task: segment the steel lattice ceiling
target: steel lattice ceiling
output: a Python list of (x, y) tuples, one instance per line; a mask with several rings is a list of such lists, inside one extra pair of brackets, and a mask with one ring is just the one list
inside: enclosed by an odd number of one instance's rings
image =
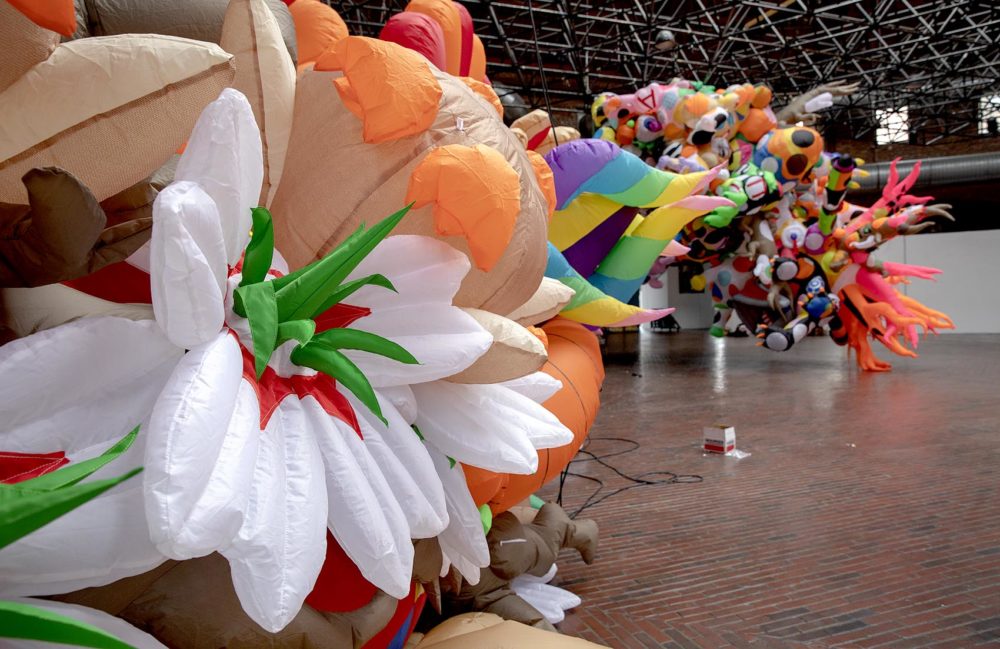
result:
[[(593, 95), (603, 91), (628, 93), (652, 81), (667, 81), (675, 75), (719, 85), (746, 82), (765, 82), (777, 93), (776, 105), (825, 81), (860, 81), (862, 90), (849, 99), (842, 99), (828, 112), (824, 130), (836, 129), (838, 137), (871, 140), (877, 127), (875, 109), (907, 107), (910, 131), (903, 137), (915, 144), (931, 144), (949, 137), (978, 137), (981, 98), (1000, 94), (1000, 3), (995, 0), (841, 0), (837, 1), (691, 0), (611, 0), (601, 4), (588, 0), (462, 0), (474, 18), (476, 30), (486, 45), (490, 79), (517, 90), (532, 107), (549, 105), (562, 123), (589, 109)], [(407, 0), (327, 0), (346, 20), (354, 33), (375, 36), (388, 17), (404, 8)], [(656, 51), (652, 42), (663, 27), (673, 32), (677, 44), (671, 51)]]

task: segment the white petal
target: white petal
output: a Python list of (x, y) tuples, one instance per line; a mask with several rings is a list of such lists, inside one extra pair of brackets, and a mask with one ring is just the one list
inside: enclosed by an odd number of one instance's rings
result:
[(227, 267), (225, 244), (215, 203), (198, 185), (190, 182), (175, 182), (159, 193), (154, 204), (154, 221), (151, 239), (151, 290), (154, 314), (169, 339), (180, 347), (190, 349), (209, 340), (222, 329), (224, 317), (224, 296)]
[(428, 444), (428, 450), (445, 491), (450, 524), (438, 538), (445, 560), (455, 566), (467, 581), (474, 585), (478, 583), (480, 576), (480, 568), (488, 566), (490, 561), (489, 551), (480, 515), (468, 488), (461, 465), (456, 463), (453, 467), (444, 454)]
[(407, 424), (387, 399), (378, 399), (383, 413), (389, 423), (389, 427), (384, 424), (352, 395), (347, 395), (360, 424), (364, 445), (376, 462), (409, 524), (410, 538), (430, 538), (438, 535), (447, 526), (447, 515), (443, 490), (426, 449), (414, 430)]
[(468, 257), (442, 241), (428, 237), (412, 235), (399, 235), (386, 238), (367, 256), (349, 276), (348, 281), (376, 273), (384, 275), (394, 284), (397, 294), (379, 287), (369, 286), (361, 289), (347, 301), (376, 309), (427, 304), (450, 305), (470, 267)]
[(407, 349), (418, 361), (419, 365), (407, 365), (375, 354), (345, 350), (345, 354), (361, 369), (374, 387), (380, 387), (419, 383), (448, 377), (470, 366), (489, 349), (494, 338), (471, 317), (456, 307), (439, 304), (424, 305), (374, 310), (371, 314), (356, 321), (351, 327), (385, 337)]
[(214, 200), (218, 208), (229, 266), (236, 264), (249, 241), (252, 221), (250, 209), (257, 205), (263, 179), (263, 160), (260, 134), (250, 106), (245, 96), (233, 89), (224, 89), (217, 100), (207, 106), (196, 123), (176, 170), (175, 181), (190, 181), (198, 183)]
[[(0, 596), (17, 595), (46, 595), (69, 592), (92, 586), (101, 586), (151, 570), (167, 559), (150, 542), (143, 509), (142, 477), (136, 476), (4, 548), (0, 555)], [(117, 476), (142, 465), (144, 436), (140, 433), (132, 447), (93, 475), (92, 480)], [(72, 463), (98, 456), (116, 441), (110, 439), (67, 455)]]
[[(153, 411), (148, 432), (144, 478), (147, 505), (146, 510), (152, 539), (165, 554), (180, 559), (206, 554), (217, 548), (192, 530), (181, 540), (182, 533), (194, 508), (210, 481), (221, 453), (232, 450), (234, 442), (226, 443), (227, 433), (236, 405), (237, 395), (242, 378), (243, 360), (239, 347), (232, 335), (221, 332), (212, 340), (192, 350), (178, 364)], [(218, 528), (205, 530), (210, 539), (226, 528), (234, 533), (239, 526), (238, 511), (230, 510), (218, 520)]]
[(361, 352), (345, 352), (364, 372), (374, 387), (409, 384), (443, 378), (462, 371), (488, 350), (493, 338), (471, 318), (452, 305), (452, 300), (470, 266), (467, 257), (443, 242), (423, 236), (403, 235), (387, 238), (368, 255), (348, 278), (353, 279), (376, 273), (384, 274), (393, 284), (397, 292), (374, 286), (363, 287), (346, 301), (370, 308), (373, 313), (357, 321), (352, 327), (387, 337), (405, 348), (421, 362), (418, 366), (406, 365), (374, 355)]
[(564, 611), (577, 607), (582, 603), (581, 598), (568, 590), (553, 586), (543, 581), (532, 579), (530, 575), (525, 574), (518, 577), (512, 582), (511, 586), (515, 593), (543, 614), (550, 623), (557, 624), (565, 618)]
[(303, 401), (324, 458), (329, 507), (328, 526), (334, 537), (367, 580), (393, 597), (402, 598), (409, 592), (412, 569), (413, 547), (408, 534), (408, 525), (383, 478), (355, 432), (326, 413), (314, 399), (308, 398)]
[(236, 592), (246, 613), (267, 631), (278, 632), (298, 614), (306, 597), (314, 586), (325, 558), (326, 546), (325, 542), (327, 499), (323, 476), (323, 464), (313, 431), (304, 413), (301, 402), (293, 397), (284, 400), (272, 415), (261, 437), (246, 519), (231, 547), (221, 552), (230, 562)]
[(82, 319), (0, 346), (0, 449), (23, 452), (77, 451), (99, 443), (112, 444), (147, 417), (170, 374), (183, 352), (168, 341), (153, 321), (135, 321), (112, 317)]
[(203, 491), (176, 535), (173, 545), (175, 555), (182, 551), (188, 557), (201, 556), (229, 545), (245, 520), (257, 457), (260, 434), (260, 411), (256, 390), (252, 384), (245, 380), (240, 382), (232, 417)]
[[(459, 461), (493, 471), (531, 475), (537, 469), (538, 456), (527, 431), (531, 421), (520, 413), (511, 412), (495, 399), (503, 392), (517, 395), (511, 391), (492, 385), (464, 385), (440, 381), (412, 386), (418, 405), (417, 424), (425, 438), (441, 451)], [(525, 397), (520, 398), (526, 402), (541, 408)]]
[(516, 392), (538, 403), (543, 403), (556, 394), (564, 386), (561, 381), (541, 371), (527, 375), (498, 384)]
[[(77, 605), (54, 601), (28, 598), (16, 598), (14, 601), (80, 621), (108, 632), (119, 639), (138, 649), (165, 649), (167, 648), (152, 636), (145, 633), (119, 618), (99, 610)], [(37, 641), (32, 641), (4, 638), (3, 647), (10, 649), (55, 649), (74, 646)]]
[(417, 407), (415, 397), (409, 386), (404, 385), (379, 388), (377, 392), (381, 398), (388, 399), (396, 410), (403, 418), (407, 425), (411, 425), (415, 423), (417, 414)]

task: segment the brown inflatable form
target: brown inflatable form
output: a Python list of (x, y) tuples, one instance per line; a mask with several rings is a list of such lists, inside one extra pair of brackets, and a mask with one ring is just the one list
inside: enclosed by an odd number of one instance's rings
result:
[(542, 577), (549, 571), (563, 548), (576, 549), (587, 564), (592, 563), (598, 540), (598, 528), (593, 520), (571, 520), (562, 508), (554, 503), (546, 503), (538, 511), (532, 523), (524, 524), (510, 511), (496, 517), (487, 537), (490, 550), (490, 565), (482, 569), (479, 583), (475, 585), (464, 583), (458, 593), (444, 593), (443, 610), (446, 615), (477, 611), (492, 613), (506, 619), (552, 631), (556, 630), (540, 612), (516, 594), (510, 584), (516, 577), (526, 574)]

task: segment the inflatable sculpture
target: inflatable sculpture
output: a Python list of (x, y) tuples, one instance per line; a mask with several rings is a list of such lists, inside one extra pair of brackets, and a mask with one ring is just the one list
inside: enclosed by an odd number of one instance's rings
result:
[[(825, 152), (822, 135), (812, 127), (819, 111), (832, 105), (834, 97), (852, 94), (856, 85), (829, 83), (806, 93), (775, 114), (767, 86), (746, 84), (719, 88), (676, 78), (668, 84), (655, 83), (630, 95), (601, 94), (591, 109), (597, 128), (594, 141), (642, 157), (649, 166), (689, 175), (721, 170), (698, 189), (731, 202), (682, 223), (671, 250), (663, 249), (656, 261), (632, 253), (628, 261), (658, 275), (674, 262), (687, 261), (705, 266), (705, 280), (717, 311), (712, 335), (725, 335), (727, 322), (734, 311), (766, 348), (784, 352), (817, 327), (828, 327), (834, 340), (857, 351), (859, 365), (866, 370), (888, 370), (891, 366), (873, 356), (869, 340), (874, 339), (898, 355), (915, 356), (920, 331), (933, 332), (954, 326), (948, 318), (901, 293), (897, 286), (913, 278), (932, 279), (940, 270), (877, 261), (877, 247), (894, 236), (917, 233), (928, 226), (927, 217), (951, 218), (945, 205), (929, 205), (931, 199), (908, 196), (920, 168), (902, 182), (893, 174), (881, 200), (869, 207), (853, 205), (846, 198), (861, 163), (847, 155)], [(583, 215), (573, 214), (572, 225), (607, 246), (623, 246), (622, 225), (628, 218), (608, 209)], [(559, 222), (554, 220), (549, 239), (568, 257), (575, 256)], [(609, 283), (599, 266), (590, 283), (607, 291)], [(611, 255), (602, 262), (621, 274)], [(623, 183), (629, 172), (615, 169), (613, 173)], [(597, 205), (599, 191), (583, 196)], [(565, 164), (549, 159), (555, 171)], [(585, 165), (576, 162), (576, 168), (584, 174)]]
[[(4, 143), (0, 164), (4, 223), (15, 233), (2, 249), (4, 322), (12, 341), (0, 347), (0, 453), (14, 477), (83, 465), (137, 426), (133, 444), (100, 469), (113, 476), (141, 466), (144, 472), (4, 548), (0, 556), (0, 595), (12, 597), (57, 596), (50, 609), (100, 622), (112, 614), (153, 636), (127, 635), (138, 646), (394, 646), (402, 646), (443, 574), (476, 583), (491, 560), (485, 530), (516, 493), (522, 500), (569, 461), (593, 422), (603, 372), (597, 355), (580, 360), (570, 338), (596, 344), (582, 325), (552, 318), (574, 298), (566, 284), (544, 279), (547, 220), (556, 200), (551, 172), (499, 120), (500, 102), (478, 74), (475, 39), (466, 39), (464, 14), (442, 28), (450, 44), (459, 43), (458, 72), (446, 71), (397, 43), (349, 36), (325, 4), (304, 0), (274, 6), (262, 0), (231, 0), (223, 11), (203, 13), (205, 33), (165, 24), (124, 0), (147, 36), (120, 34), (90, 6), (79, 31), (61, 1), (39, 6), (2, 1), (0, 23), (29, 57), (3, 69)], [(411, 13), (443, 20), (442, 3), (413, 3)], [(58, 108), (51, 98), (58, 88), (83, 99)], [(495, 477), (493, 492), (477, 489), (476, 471)], [(79, 36), (60, 45), (47, 26)], [(111, 78), (122, 86), (94, 88), (93, 77)], [(317, 27), (290, 39), (291, 24)]]

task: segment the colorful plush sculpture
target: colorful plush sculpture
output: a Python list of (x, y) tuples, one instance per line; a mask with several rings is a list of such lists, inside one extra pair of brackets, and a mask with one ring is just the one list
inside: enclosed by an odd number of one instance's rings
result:
[[(872, 336), (900, 355), (914, 356), (918, 327), (930, 332), (953, 326), (945, 315), (915, 303), (892, 286), (913, 277), (930, 278), (938, 271), (877, 263), (868, 255), (886, 238), (923, 229), (922, 220), (930, 216), (949, 217), (945, 206), (922, 207), (930, 199), (916, 199), (904, 193), (913, 183), (892, 178), (882, 199), (870, 208), (852, 206), (844, 200), (861, 163), (848, 156), (823, 152), (823, 137), (813, 128), (819, 111), (832, 105), (833, 98), (854, 92), (857, 85), (836, 83), (821, 86), (797, 98), (776, 115), (770, 108), (771, 92), (765, 87), (746, 84), (720, 89), (676, 79), (669, 84), (652, 84), (631, 95), (601, 94), (592, 106), (599, 139), (617, 143), (626, 151), (634, 146), (632, 134), (622, 132), (643, 124), (646, 152), (663, 151), (655, 166), (684, 174), (703, 171), (711, 164), (723, 163), (728, 175), (712, 180), (707, 191), (731, 201), (685, 223), (676, 241), (682, 252), (674, 255), (662, 248), (651, 259), (632, 253), (628, 259), (648, 270), (658, 260), (649, 277), (652, 284), (671, 262), (692, 262), (708, 266), (703, 278), (717, 307), (712, 335), (723, 336), (734, 310), (768, 349), (786, 350), (818, 327), (830, 327), (834, 340), (856, 350), (863, 370), (884, 370), (890, 367), (873, 356), (867, 339)], [(568, 263), (576, 266), (574, 251), (560, 244), (562, 222), (553, 219), (552, 237)], [(588, 235), (610, 246), (620, 235), (618, 229), (609, 231), (602, 226)], [(609, 286), (598, 270), (590, 283), (607, 291)], [(597, 205), (600, 199), (585, 193), (577, 200)], [(614, 172), (623, 182), (630, 172), (615, 168)], [(587, 295), (587, 289), (579, 288), (576, 295)], [(608, 145), (595, 139), (590, 146)]]

